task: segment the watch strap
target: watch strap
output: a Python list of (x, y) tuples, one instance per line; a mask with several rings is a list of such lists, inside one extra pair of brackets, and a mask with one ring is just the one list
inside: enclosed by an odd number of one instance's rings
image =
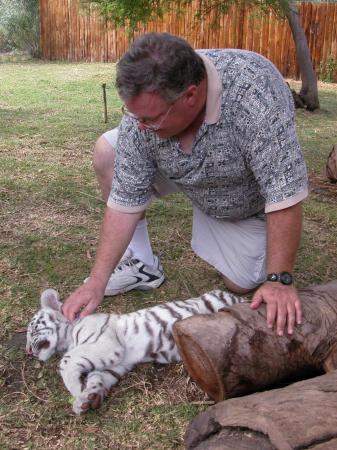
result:
[(285, 272), (275, 273), (269, 273), (267, 276), (267, 281), (275, 282), (279, 282), (285, 285), (291, 285), (293, 282), (293, 277), (291, 273), (283, 271)]

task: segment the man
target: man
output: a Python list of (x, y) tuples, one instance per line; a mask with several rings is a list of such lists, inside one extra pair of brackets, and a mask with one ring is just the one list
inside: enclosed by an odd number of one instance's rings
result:
[[(118, 143), (102, 144), (106, 151), (98, 151), (100, 144), (96, 146), (96, 165), (103, 194), (108, 199), (101, 230), (96, 260), (88, 280), (65, 301), (64, 312), (71, 321), (80, 310), (82, 316), (92, 313), (103, 299), (106, 286), (119, 284), (118, 274), (125, 266), (121, 257), (138, 232), (139, 222), (145, 230), (144, 214), (154, 195), (162, 195), (177, 188), (185, 193), (193, 205), (192, 249), (222, 273), (226, 287), (241, 295), (256, 288), (251, 307), (256, 308), (264, 301), (267, 305), (267, 323), (270, 328), (276, 323), (276, 331), (281, 336), (285, 329), (291, 334), (296, 323), (301, 323), (301, 304), (292, 282), (292, 273), (301, 233), (301, 202), (307, 195), (307, 174), (295, 131), (293, 101), (289, 90), (278, 71), (268, 60), (252, 52), (231, 49), (195, 51), (182, 39), (167, 33), (149, 33), (136, 40), (119, 62), (117, 68), (117, 88), (124, 105), (124, 115), (118, 131)], [(153, 264), (141, 264), (136, 257), (137, 266), (151, 275), (158, 286), (163, 280), (162, 270), (158, 260), (152, 258)], [(98, 167), (112, 167), (114, 160), (114, 169), (111, 192), (107, 187), (108, 175)]]

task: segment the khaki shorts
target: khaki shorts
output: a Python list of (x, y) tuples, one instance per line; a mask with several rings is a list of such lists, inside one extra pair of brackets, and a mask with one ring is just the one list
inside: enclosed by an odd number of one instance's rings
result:
[[(199, 209), (193, 205), (193, 221), (191, 247), (196, 254), (241, 288), (253, 289), (266, 280), (266, 224), (263, 218), (253, 217), (241, 220), (219, 220), (208, 216)], [(153, 189), (155, 197), (160, 197), (181, 191), (177, 185), (158, 172), (154, 182)], [(103, 135), (110, 144), (115, 148), (117, 143), (118, 129), (116, 128), (107, 132)]]

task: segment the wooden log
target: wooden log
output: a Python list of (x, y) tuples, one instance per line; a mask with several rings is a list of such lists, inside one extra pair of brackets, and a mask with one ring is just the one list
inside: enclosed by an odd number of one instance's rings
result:
[(337, 181), (337, 144), (335, 144), (332, 149), (328, 157), (326, 165), (326, 175), (328, 179), (332, 182), (336, 183)]
[(254, 394), (244, 397), (222, 401), (194, 418), (187, 428), (185, 435), (185, 445), (188, 450), (296, 450), (304, 449), (317, 450), (335, 450), (337, 446), (337, 371), (333, 371), (328, 374), (304, 381), (298, 382), (284, 388)]
[(274, 330), (268, 329), (266, 323), (266, 308), (263, 304), (257, 311), (253, 311), (247, 303), (236, 305), (215, 314), (195, 316), (176, 323), (174, 327), (174, 336), (183, 361), (190, 375), (209, 396), (216, 401), (249, 393), (265, 388), (290, 377), (301, 377), (302, 373), (315, 370), (334, 370), (337, 366), (337, 280), (325, 285), (299, 290), (303, 311), (303, 324), (295, 328), (293, 335), (277, 336)]

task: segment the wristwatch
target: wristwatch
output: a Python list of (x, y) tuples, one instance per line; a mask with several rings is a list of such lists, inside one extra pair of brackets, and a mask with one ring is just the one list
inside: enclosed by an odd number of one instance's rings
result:
[(279, 273), (271, 273), (267, 275), (267, 281), (278, 282), (279, 282), (285, 285), (291, 285), (293, 282), (293, 277), (290, 273), (286, 272), (283, 272)]

